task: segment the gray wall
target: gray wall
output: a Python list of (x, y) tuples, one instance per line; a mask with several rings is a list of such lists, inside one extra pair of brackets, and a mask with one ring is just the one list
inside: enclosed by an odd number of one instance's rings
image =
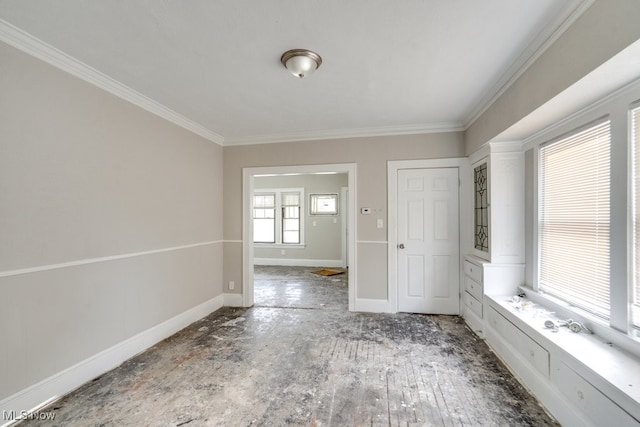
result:
[(0, 290), (0, 400), (34, 384), (154, 326), (222, 294), (222, 148), (7, 45), (0, 43)]
[[(358, 298), (387, 299), (387, 173), (387, 160), (450, 158), (463, 156), (462, 132), (383, 137), (357, 138), (273, 144), (251, 145), (224, 148), (224, 204), (225, 262), (224, 266), (225, 284), (232, 280), (237, 284), (242, 282), (242, 168), (247, 167), (283, 166), (343, 163), (355, 163), (357, 167), (357, 211), (361, 207), (371, 207), (372, 215), (357, 215), (357, 242)], [(385, 226), (381, 230), (376, 227), (377, 218), (382, 218)], [(236, 290), (227, 292), (242, 292), (237, 285)]]
[[(348, 185), (347, 174), (337, 174), (333, 175), (309, 175), (262, 177), (254, 177), (254, 189), (275, 188), (304, 188), (304, 226), (305, 248), (281, 247), (270, 248), (259, 245), (254, 246), (254, 258), (285, 259), (321, 260), (341, 260), (342, 244), (342, 219), (344, 212), (344, 207), (339, 207), (339, 216), (309, 216), (309, 195), (313, 193), (336, 193), (340, 199), (341, 188)], [(285, 249), (285, 254), (280, 253)]]
[(585, 76), (599, 66), (640, 38), (640, 26), (638, 22), (640, 15), (640, 0), (596, 0), (592, 6), (548, 49), (540, 57), (536, 62), (523, 73), (521, 77), (500, 96), (465, 132), (466, 155), (471, 154), (483, 145)]

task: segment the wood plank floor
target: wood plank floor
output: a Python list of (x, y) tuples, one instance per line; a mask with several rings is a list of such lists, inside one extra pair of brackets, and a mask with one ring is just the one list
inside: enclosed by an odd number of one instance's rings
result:
[[(324, 277), (313, 279), (307, 269), (279, 274), (282, 269), (272, 268), (256, 274), (256, 307), (248, 309), (224, 308), (199, 321), (62, 399), (43, 411), (55, 411), (55, 421), (23, 423), (28, 425), (137, 426), (243, 426), (248, 425), (375, 426), (533, 426), (556, 425), (489, 350), (485, 343), (468, 330), (459, 317), (403, 314), (396, 315), (351, 313), (328, 300), (312, 302), (304, 294), (346, 293), (346, 274), (337, 281)], [(271, 297), (260, 300), (258, 287), (272, 286), (264, 292)]]

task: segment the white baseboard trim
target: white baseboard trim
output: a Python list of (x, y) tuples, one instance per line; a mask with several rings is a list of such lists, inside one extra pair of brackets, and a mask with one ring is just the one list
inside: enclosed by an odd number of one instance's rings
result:
[(388, 300), (356, 298), (355, 303), (355, 311), (358, 312), (386, 313), (393, 313), (390, 309), (389, 302)]
[(223, 293), (224, 301), (224, 306), (233, 307), (242, 307), (243, 305), (243, 295), (241, 294), (237, 294), (225, 293), (224, 295)]
[(254, 265), (262, 265), (285, 266), (292, 266), (315, 267), (323, 267), (342, 268), (342, 260), (328, 260), (306, 259), (293, 259), (271, 258), (254, 258)]
[[(89, 381), (101, 375), (118, 366), (125, 361), (170, 336), (194, 322), (223, 307), (224, 295), (220, 295), (119, 343), (39, 382), (19, 392), (0, 401), (0, 414), (13, 412), (19, 416), (24, 411), (32, 412), (52, 401), (74, 390)], [(5, 420), (0, 419), (3, 427), (15, 422), (4, 423)]]

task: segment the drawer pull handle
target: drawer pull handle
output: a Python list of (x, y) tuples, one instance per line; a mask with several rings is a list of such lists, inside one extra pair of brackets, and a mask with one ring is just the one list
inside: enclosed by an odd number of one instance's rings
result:
[(584, 395), (582, 391), (578, 391), (578, 396), (581, 400), (584, 399)]

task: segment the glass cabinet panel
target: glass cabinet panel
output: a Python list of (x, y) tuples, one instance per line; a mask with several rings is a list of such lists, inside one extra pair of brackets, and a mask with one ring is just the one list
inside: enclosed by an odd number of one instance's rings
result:
[(489, 239), (488, 200), (488, 174), (487, 163), (484, 162), (474, 168), (474, 244), (476, 249), (485, 252), (489, 252)]

